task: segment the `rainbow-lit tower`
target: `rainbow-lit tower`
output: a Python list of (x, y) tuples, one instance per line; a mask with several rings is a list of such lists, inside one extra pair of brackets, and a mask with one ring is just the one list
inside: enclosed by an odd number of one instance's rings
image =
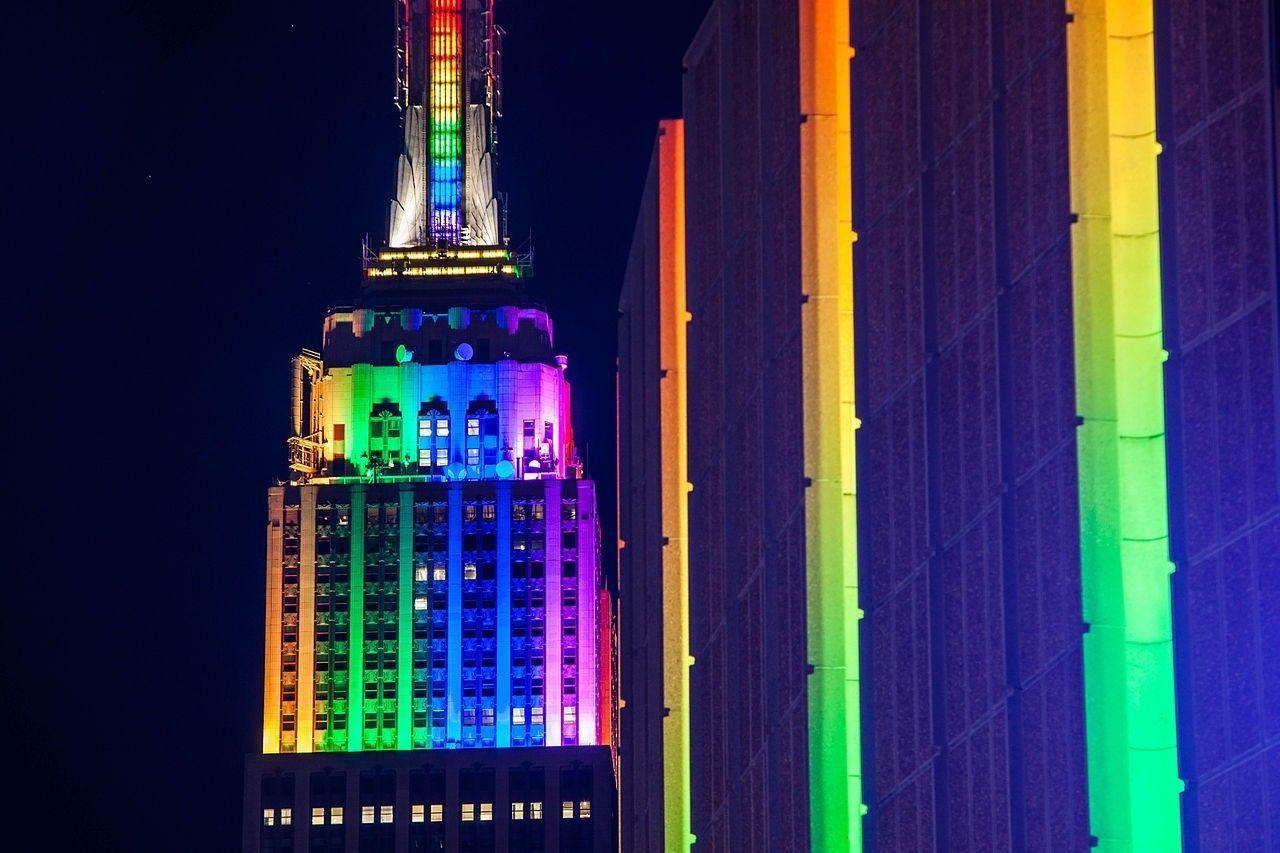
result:
[(566, 357), (555, 353), (552, 320), (523, 290), (531, 260), (508, 249), (493, 180), (496, 118), (500, 115), (500, 34), (491, 0), (397, 0), (397, 84), (404, 136), (385, 246), (365, 250), (363, 287), (354, 303), (327, 311), (320, 350), (303, 350), (293, 361), (289, 479), (268, 489), (263, 755), (250, 757), (246, 772), (245, 851), (612, 850), (615, 846), (613, 603), (601, 576), (595, 490), (574, 451)]

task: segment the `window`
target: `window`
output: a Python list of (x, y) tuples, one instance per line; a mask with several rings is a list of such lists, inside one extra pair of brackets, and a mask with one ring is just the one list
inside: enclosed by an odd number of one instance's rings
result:
[(461, 807), (461, 820), (464, 822), (472, 822), (475, 818), (475, 809), (474, 804), (468, 803), (464, 803)]
[(549, 422), (544, 422), (544, 441), (549, 442), (553, 442), (554, 428), (553, 423)]
[(418, 465), (421, 467), (431, 467), (432, 453), (430, 448), (420, 448), (418, 452)]
[(492, 821), (493, 815), (493, 803), (480, 803), (480, 819), (482, 822), (487, 821)]
[(421, 804), (415, 804), (411, 806), (411, 823), (425, 823), (425, 813), (426, 815), (425, 805)]
[(279, 825), (284, 826), (288, 826), (292, 825), (292, 809), (288, 807), (284, 807), (279, 810)]
[(437, 467), (445, 467), (448, 463), (448, 447), (437, 447), (435, 453), (435, 461)]
[(325, 821), (325, 811), (323, 807), (313, 807), (311, 811), (311, 824), (314, 826), (323, 825)]
[(526, 715), (526, 709), (523, 707), (514, 707), (512, 710), (512, 724), (515, 725), (521, 726), (525, 725)]
[(269, 827), (276, 825), (275, 816), (275, 810), (268, 808), (263, 810), (263, 826)]
[(429, 569), (425, 566), (420, 566), (415, 568), (415, 581), (424, 582), (429, 580)]
[(464, 565), (464, 580), (475, 580), (477, 576), (477, 567), (475, 563), (468, 563)]
[(419, 437), (432, 437), (432, 424), (433, 422), (431, 418), (419, 418), (419, 429), (418, 431)]
[(495, 709), (490, 707), (485, 707), (482, 711), (482, 725), (487, 726), (491, 726), (495, 725)]
[(467, 436), (472, 437), (480, 437), (480, 419), (477, 417), (469, 417), (467, 420)]
[(513, 802), (511, 805), (511, 820), (523, 820), (525, 815), (525, 807), (523, 802)]
[(361, 817), (361, 824), (373, 824), (375, 819), (375, 806), (371, 805), (362, 806)]
[(437, 823), (443, 822), (443, 804), (437, 803), (433, 803), (430, 807), (430, 822)]
[(578, 808), (579, 817), (583, 819), (589, 819), (591, 816), (591, 804), (590, 800), (581, 800), (579, 803), (579, 810)]
[(468, 447), (466, 453), (468, 466), (476, 466), (480, 464), (480, 450), (476, 447)]
[(417, 611), (426, 611), (428, 608), (428, 596), (416, 596), (414, 599), (414, 609)]
[(531, 724), (535, 726), (540, 726), (544, 724), (544, 710), (541, 706), (536, 706), (531, 709)]
[(447, 581), (447, 567), (444, 565), (436, 565), (433, 570), (433, 581)]
[(562, 802), (562, 819), (572, 819), (574, 816), (574, 801), (566, 800)]
[(566, 725), (576, 725), (576, 706), (567, 706), (563, 708), (563, 720)]
[(344, 821), (344, 808), (341, 806), (333, 806), (330, 810), (330, 824), (335, 825), (342, 825)]
[(532, 820), (541, 820), (543, 816), (542, 802), (538, 801), (529, 803), (529, 818)]
[(381, 806), (380, 813), (380, 822), (385, 824), (394, 822), (394, 805), (385, 804)]
[(535, 434), (535, 422), (531, 419), (526, 419), (523, 423), (523, 433), (526, 438), (533, 438)]
[(436, 426), (436, 437), (448, 437), (450, 433), (449, 419), (438, 416), (435, 422)]

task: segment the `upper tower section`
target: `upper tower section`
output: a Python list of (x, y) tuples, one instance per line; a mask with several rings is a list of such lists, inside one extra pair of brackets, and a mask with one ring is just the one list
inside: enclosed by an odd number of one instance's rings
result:
[(403, 143), (398, 162), (395, 198), (390, 202), (387, 241), (378, 251), (366, 251), (364, 267), (366, 292), (378, 294), (431, 291), (437, 298), (443, 291), (508, 292), (530, 269), (530, 257), (511, 252), (505, 231), (504, 212), (493, 180), (497, 120), (501, 115), (501, 30), (494, 21), (494, 0), (395, 0), (397, 76), (396, 101), (402, 116)]
[(399, 158), (396, 195), (390, 204), (388, 249), (398, 250), (428, 247), (496, 247), (505, 244), (499, 201), (493, 185), (493, 157), (496, 146), (496, 120), (501, 114), (500, 64), (502, 32), (494, 20), (494, 0), (395, 0), (397, 31), (397, 103), (402, 113), (403, 147)]

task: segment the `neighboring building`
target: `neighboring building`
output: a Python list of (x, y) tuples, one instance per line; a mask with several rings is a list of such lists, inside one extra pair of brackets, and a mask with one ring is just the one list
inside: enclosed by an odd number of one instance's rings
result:
[[(1274, 9), (1249, 0), (1229, 14), (1200, 3), (1089, 0), (1051, 5), (719, 1), (685, 57), (683, 220), (661, 214), (682, 191), (663, 180), (664, 133), (643, 201), (624, 289), (620, 381), (624, 725), (621, 734), (625, 821), (641, 821), (652, 839), (665, 803), (688, 777), (696, 850), (1263, 849), (1280, 846), (1280, 673), (1267, 651), (1280, 635), (1272, 606), (1280, 576), (1280, 320), (1277, 316), (1277, 51)], [(675, 647), (656, 606), (678, 598), (662, 547), (670, 499), (654, 483), (680, 483), (679, 465), (688, 469), (688, 651)], [(683, 241), (687, 272), (687, 405), (669, 413), (662, 334), (678, 334), (684, 320), (660, 307), (679, 298), (658, 260)], [(676, 670), (693, 657), (683, 714), (690, 718), (687, 778), (672, 763), (678, 731), (657, 726), (671, 690), (657, 675)], [(681, 460), (655, 424), (687, 420), (688, 452)], [(664, 849), (687, 847), (668, 820)]]
[(628, 850), (682, 849), (690, 830), (689, 737), (689, 601), (687, 422), (687, 363), (684, 250), (684, 129), (681, 121), (663, 121), (660, 126), (643, 195), (619, 307), (618, 440), (620, 635), (626, 654), (621, 658), (619, 743), (626, 746), (620, 760), (622, 845)]
[[(847, 7), (828, 0), (791, 5), (734, 1), (715, 5), (686, 56), (685, 123), (663, 123), (641, 209), (621, 304), (619, 477), (623, 727), (620, 732), (624, 836), (635, 849), (667, 849), (748, 850), (848, 849), (859, 837), (858, 685), (854, 545), (852, 366), (852, 306), (849, 282), (849, 129)], [(684, 201), (681, 215), (680, 152), (683, 145)], [(681, 529), (687, 491), (688, 545)], [(687, 323), (687, 354), (679, 351)]]
[(294, 358), (290, 480), (268, 490), (263, 755), (251, 758), (246, 771), (245, 851), (342, 850), (352, 851), (485, 850), (608, 851), (617, 847), (613, 675), (613, 605), (602, 576), (595, 491), (574, 454), (566, 358), (555, 353), (552, 320), (522, 292), (528, 261), (507, 249), (492, 180), (493, 121), (499, 108), (498, 41), (491, 0), (435, 0), (401, 4), (398, 14), (405, 141), (387, 248), (366, 254), (364, 288), (355, 303), (326, 313), (322, 348)]

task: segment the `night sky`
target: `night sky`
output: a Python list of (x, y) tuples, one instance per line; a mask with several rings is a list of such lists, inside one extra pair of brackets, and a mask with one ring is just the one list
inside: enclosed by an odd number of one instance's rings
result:
[[(18, 145), (6, 181), (6, 358), (9, 392), (8, 536), (12, 558), (5, 563), (3, 679), (9, 748), (22, 775), (14, 816), (51, 831), (49, 850), (234, 850), (239, 844), (243, 755), (259, 745), (265, 488), (284, 472), (289, 358), (300, 346), (317, 347), (325, 305), (349, 301), (359, 289), (360, 238), (382, 236), (398, 139), (393, 87), (392, 2), (230, 2), (205, 4), (144, 2), (23, 4), (7, 14), (9, 141)], [(614, 367), (617, 296), (657, 119), (679, 113), (681, 56), (709, 2), (662, 0), (643, 4), (499, 0), (499, 20), (508, 29), (500, 185), (510, 193), (511, 232), (517, 243), (532, 231), (538, 257), (532, 292), (550, 306), (575, 389), (575, 424), (603, 498), (600, 515), (612, 528)]]

